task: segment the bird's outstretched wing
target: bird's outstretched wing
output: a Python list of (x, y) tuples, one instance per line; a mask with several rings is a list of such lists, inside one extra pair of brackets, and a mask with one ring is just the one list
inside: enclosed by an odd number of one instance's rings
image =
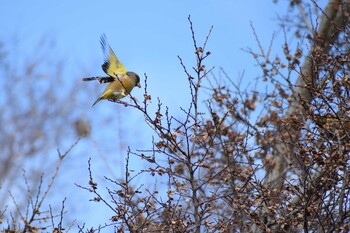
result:
[(105, 61), (102, 66), (103, 71), (110, 76), (115, 78), (118, 76), (122, 76), (126, 74), (126, 70), (123, 64), (120, 62), (111, 48), (108, 43), (105, 35), (104, 33), (101, 37), (101, 45), (103, 52), (105, 56)]

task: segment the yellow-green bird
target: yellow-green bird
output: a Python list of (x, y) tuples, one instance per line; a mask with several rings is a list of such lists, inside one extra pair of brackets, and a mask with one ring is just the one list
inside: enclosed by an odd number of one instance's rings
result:
[(136, 86), (141, 87), (140, 82), (140, 77), (136, 73), (132, 72), (127, 72), (124, 66), (118, 59), (108, 43), (105, 35), (103, 34), (101, 37), (101, 45), (103, 52), (105, 56), (105, 61), (102, 66), (103, 71), (109, 76), (105, 77), (93, 77), (83, 78), (83, 81), (87, 81), (96, 80), (100, 83), (109, 83), (106, 87), (104, 91), (100, 96), (94, 103), (93, 106), (100, 101), (106, 99), (118, 100), (128, 95), (132, 90)]

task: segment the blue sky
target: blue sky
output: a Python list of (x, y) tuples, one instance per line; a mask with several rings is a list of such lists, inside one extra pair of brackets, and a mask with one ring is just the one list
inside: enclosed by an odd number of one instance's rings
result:
[[(140, 74), (147, 73), (151, 80), (149, 84), (150, 88), (154, 88), (157, 96), (166, 96), (173, 87), (183, 89), (187, 82), (182, 82), (183, 73), (176, 55), (182, 56), (187, 64), (192, 65), (194, 60), (193, 50), (187, 18), (190, 14), (199, 40), (203, 40), (211, 25), (215, 25), (208, 47), (214, 54), (207, 60), (215, 67), (221, 66), (234, 77), (239, 72), (246, 71), (248, 76), (257, 72), (250, 72), (252, 61), (250, 56), (239, 49), (257, 46), (250, 27), (250, 21), (254, 24), (262, 42), (267, 46), (274, 28), (265, 26), (272, 23), (279, 9), (270, 1), (195, 1), (191, 3), (187, 1), (98, 1), (100, 2), (66, 1), (49, 2), (43, 1), (7, 1), (1, 9), (2, 34), (5, 42), (11, 40), (15, 33), (22, 46), (20, 52), (24, 54), (33, 52), (34, 48), (44, 37), (55, 44), (53, 49), (58, 59), (64, 57), (69, 65), (71, 73), (79, 77), (83, 73), (102, 74), (100, 68), (102, 57), (99, 42), (99, 38), (102, 33), (106, 34), (111, 45), (128, 70), (133, 70)], [(171, 102), (182, 103), (176, 98), (171, 98)]]
[[(63, 75), (66, 80), (76, 81), (85, 76), (102, 75), (101, 65), (103, 60), (99, 41), (101, 34), (105, 33), (112, 48), (128, 70), (137, 72), (142, 77), (145, 72), (148, 77), (149, 91), (153, 98), (160, 97), (164, 104), (171, 107), (170, 111), (175, 114), (179, 111), (179, 107), (188, 99), (187, 81), (177, 56), (181, 56), (189, 68), (196, 63), (187, 16), (191, 15), (199, 45), (203, 42), (211, 26), (214, 26), (207, 48), (213, 53), (207, 60), (207, 67), (216, 66), (214, 73), (218, 73), (221, 66), (232, 79), (239, 78), (241, 73), (245, 72), (244, 84), (251, 82), (261, 74), (252, 57), (240, 49), (249, 47), (258, 49), (250, 24), (254, 25), (260, 41), (265, 48), (269, 46), (272, 35), (276, 31), (276, 41), (273, 49), (275, 53), (281, 51), (283, 36), (276, 20), (278, 12), (283, 15), (286, 11), (286, 0), (276, 5), (269, 0), (219, 0), (187, 1), (183, 0), (171, 1), (71, 1), (66, 0), (56, 1), (24, 1), (2, 1), (0, 3), (0, 23), (2, 35), (0, 39), (6, 44), (17, 43), (18, 50), (9, 55), (18, 58), (19, 63), (26, 63), (24, 59), (34, 53), (38, 45), (44, 40), (53, 45), (49, 54), (51, 60), (64, 60), (67, 67)], [(143, 143), (143, 139), (149, 141), (151, 132), (138, 113), (120, 106), (116, 109), (113, 103), (104, 101), (92, 108), (85, 105), (80, 109), (88, 119), (102, 113), (108, 120), (108, 124), (92, 122), (94, 135), (91, 141), (82, 141), (74, 153), (78, 154), (93, 145), (100, 145), (96, 150), (101, 150), (107, 161), (123, 162), (123, 158), (115, 159), (115, 153), (125, 153), (125, 149), (118, 145), (113, 145), (115, 138), (129, 142), (132, 147), (143, 149), (149, 144)], [(67, 162), (67, 167), (78, 167), (82, 168), (63, 172), (61, 182), (66, 182), (65, 175), (69, 176), (69, 189), (60, 198), (74, 193), (79, 195), (66, 202), (73, 204), (80, 199), (84, 208), (76, 206), (70, 211), (89, 222), (89, 226), (94, 226), (107, 220), (103, 210), (93, 210), (94, 205), (87, 202), (89, 197), (83, 196), (73, 183), (86, 182), (87, 177), (86, 166), (89, 155), (80, 155)], [(115, 114), (124, 119), (128, 118), (128, 133), (119, 132), (121, 122), (113, 121)], [(87, 89), (90, 104), (94, 102), (100, 93), (91, 92), (91, 87)], [(132, 95), (142, 99), (142, 91), (136, 88)], [(141, 135), (137, 140), (129, 140), (135, 134)], [(101, 177), (106, 174), (97, 169), (97, 176)], [(86, 83), (88, 88), (98, 83)], [(90, 217), (90, 211), (94, 211), (94, 218)], [(108, 140), (100, 135), (109, 135)], [(52, 154), (55, 154), (56, 148), (52, 148)], [(100, 161), (102, 167), (107, 164)], [(122, 174), (122, 169), (115, 173)], [(67, 145), (72, 142), (62, 142)], [(102, 157), (96, 157), (97, 162)]]

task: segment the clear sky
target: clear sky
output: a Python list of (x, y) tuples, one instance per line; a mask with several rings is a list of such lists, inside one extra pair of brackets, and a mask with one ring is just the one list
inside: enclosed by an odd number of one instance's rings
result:
[[(192, 43), (187, 18), (190, 14), (200, 43), (203, 39), (212, 24), (214, 29), (208, 45), (213, 54), (208, 61), (214, 66), (222, 66), (233, 78), (244, 70), (248, 76), (254, 76), (256, 72), (251, 72), (251, 56), (243, 52), (239, 48), (251, 47), (256, 48), (256, 43), (250, 27), (250, 20), (255, 27), (263, 45), (268, 45), (272, 32), (278, 29), (266, 25), (276, 25), (277, 13), (282, 9), (270, 1), (251, 0), (243, 1), (222, 0), (218, 1), (207, 0), (202, 1), (49, 1), (32, 1), (2, 1), (0, 12), (3, 41), (9, 41), (16, 35), (21, 46), (23, 54), (33, 52), (37, 45), (44, 37), (56, 44), (53, 49), (58, 59), (64, 57), (71, 67), (68, 78), (76, 78), (71, 74), (79, 76), (83, 73), (102, 74), (100, 68), (102, 57), (99, 42), (99, 38), (102, 33), (106, 34), (112, 47), (127, 68), (141, 74), (146, 73), (150, 78), (150, 88), (155, 88), (155, 96), (167, 97), (170, 89), (184, 89), (183, 74), (176, 55), (182, 56), (187, 64), (192, 65), (194, 60)], [(170, 102), (181, 103), (180, 99), (171, 97)]]
[[(187, 82), (177, 56), (181, 56), (189, 68), (195, 64), (195, 60), (191, 35), (187, 18), (190, 14), (197, 36), (198, 42), (202, 43), (211, 26), (214, 26), (207, 48), (212, 52), (206, 67), (215, 66), (214, 73), (219, 73), (218, 67), (223, 67), (232, 79), (238, 78), (244, 71), (246, 84), (254, 80), (260, 73), (252, 57), (240, 49), (249, 47), (259, 49), (249, 23), (253, 24), (263, 46), (268, 47), (273, 33), (276, 32), (275, 52), (281, 51), (283, 36), (276, 19), (279, 13), (285, 14), (287, 1), (279, 1), (279, 4), (273, 4), (271, 0), (213, 0), (191, 1), (186, 0), (167, 1), (163, 0), (137, 1), (133, 0), (125, 1), (114, 0), (90, 1), (78, 1), (66, 0), (54, 1), (24, 0), (10, 1), (1, 0), (0, 5), (0, 15), (1, 41), (9, 44), (18, 41), (18, 52), (9, 55), (19, 57), (19, 62), (35, 51), (38, 45), (44, 38), (54, 44), (50, 55), (58, 60), (64, 59), (67, 66), (63, 75), (66, 80), (76, 80), (86, 76), (102, 75), (101, 65), (103, 60), (99, 40), (101, 34), (105, 33), (112, 48), (128, 70), (137, 72), (142, 78), (147, 73), (149, 90), (154, 99), (159, 96), (167, 106), (172, 106), (171, 111), (176, 113), (186, 97), (187, 89)], [(61, 195), (60, 203), (64, 196), (75, 194), (80, 197), (72, 197), (73, 201), (79, 200), (84, 207), (74, 207), (78, 217), (89, 221), (89, 227), (105, 222), (108, 215), (100, 208), (95, 211), (93, 205), (88, 202), (89, 197), (82, 196), (81, 191), (75, 187), (73, 183), (86, 182), (86, 166), (89, 155), (78, 159), (73, 159), (70, 165), (83, 167), (84, 175), (79, 169), (66, 171), (61, 175), (68, 174), (70, 189)], [(118, 128), (118, 123), (111, 123), (109, 127), (102, 125), (93, 127), (95, 143), (100, 144), (107, 141), (100, 135), (99, 130), (104, 130), (104, 134), (113, 135)], [(92, 108), (86, 107), (86, 116), (90, 118), (99, 114), (112, 114), (111, 107), (115, 105), (106, 101)], [(133, 120), (130, 127), (132, 132), (148, 134), (149, 129), (143, 121), (136, 127)], [(91, 105), (100, 93), (88, 93)], [(137, 98), (142, 98), (142, 92), (137, 89), (133, 93)], [(103, 152), (107, 159), (115, 155), (107, 152)], [(80, 148), (89, 146), (88, 142), (82, 142)], [(100, 177), (104, 175), (103, 171), (96, 171)], [(128, 109), (127, 114), (136, 114)], [(134, 117), (142, 121), (142, 116)], [(53, 154), (57, 148), (52, 148)], [(137, 141), (138, 146), (143, 144)], [(120, 107), (121, 111), (126, 108)], [(134, 143), (133, 147), (138, 148)]]

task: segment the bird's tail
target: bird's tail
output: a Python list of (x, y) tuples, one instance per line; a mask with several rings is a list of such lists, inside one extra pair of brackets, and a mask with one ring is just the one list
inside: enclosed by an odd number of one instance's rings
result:
[(113, 82), (115, 79), (112, 77), (102, 77), (98, 76), (96, 77), (89, 77), (81, 79), (84, 81), (89, 81), (96, 80), (100, 83), (104, 83)]
[(81, 79), (84, 81), (89, 81), (96, 80), (100, 77), (89, 77)]

